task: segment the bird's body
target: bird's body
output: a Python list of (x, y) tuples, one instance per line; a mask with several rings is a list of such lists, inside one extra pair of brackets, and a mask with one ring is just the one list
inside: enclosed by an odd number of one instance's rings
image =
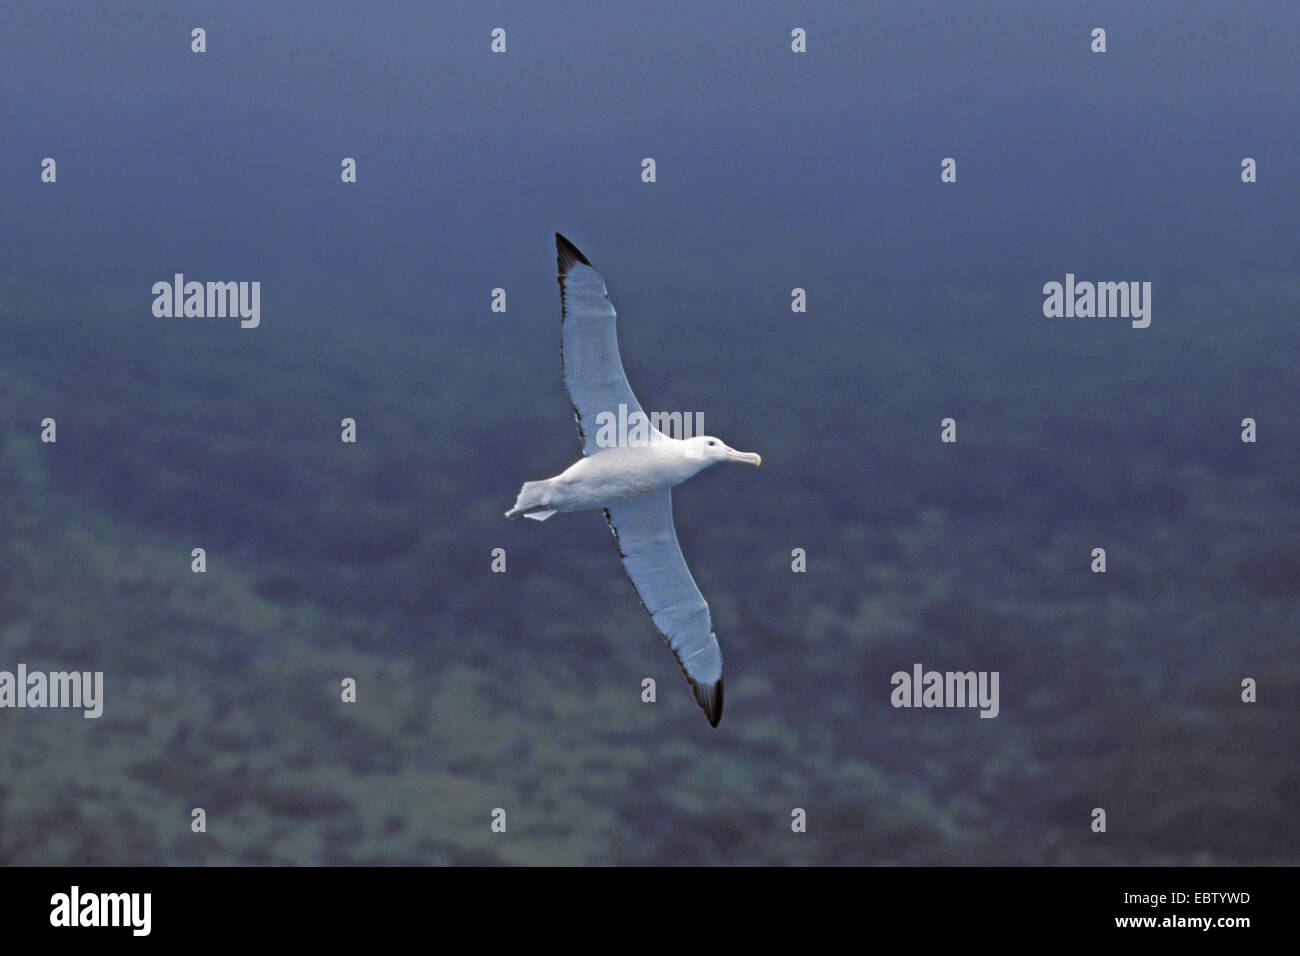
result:
[(554, 513), (602, 509), (636, 496), (671, 487), (681, 483), (721, 459), (706, 457), (708, 437), (684, 440), (662, 436), (645, 445), (606, 448), (580, 459), (559, 475), (543, 481), (526, 483), (514, 507), (506, 516), (513, 517), (519, 513), (542, 520)]
[(646, 441), (602, 447), (595, 427), (601, 416), (629, 410), (645, 416), (627, 382), (618, 351), (614, 312), (602, 279), (582, 253), (556, 233), (562, 308), (562, 361), (564, 377), (583, 444), (583, 457), (554, 478), (525, 482), (507, 518), (523, 516), (543, 521), (557, 513), (602, 509), (618, 542), (623, 565), (642, 603), (673, 652), (710, 724), (716, 726), (722, 713), (722, 658), (712, 627), (708, 606), (695, 584), (678, 546), (672, 518), (671, 489), (712, 464), (727, 460), (759, 465), (759, 455), (735, 451), (709, 435), (677, 440), (650, 427)]

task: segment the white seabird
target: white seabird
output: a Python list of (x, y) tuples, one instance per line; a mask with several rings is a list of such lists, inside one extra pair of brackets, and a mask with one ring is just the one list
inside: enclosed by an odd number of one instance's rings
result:
[(711, 726), (718, 726), (723, 706), (722, 659), (708, 607), (692, 577), (677, 542), (672, 515), (671, 488), (718, 461), (736, 461), (759, 466), (760, 455), (736, 451), (710, 435), (675, 440), (651, 426), (649, 443), (602, 448), (597, 442), (597, 419), (603, 412), (616, 417), (621, 404), (629, 420), (634, 412), (646, 418), (626, 379), (617, 345), (616, 315), (602, 278), (580, 251), (557, 232), (556, 238), (562, 321), (562, 373), (578, 427), (584, 457), (556, 477), (525, 483), (506, 518), (524, 516), (542, 521), (559, 512), (602, 509), (616, 539), (624, 567), (644, 608), (673, 652)]

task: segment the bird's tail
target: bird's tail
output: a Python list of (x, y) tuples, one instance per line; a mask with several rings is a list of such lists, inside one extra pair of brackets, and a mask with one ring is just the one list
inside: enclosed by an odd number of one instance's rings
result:
[(512, 509), (505, 513), (505, 517), (512, 519), (522, 515), (542, 522), (557, 512), (553, 509), (546, 508), (545, 501), (546, 494), (549, 484), (549, 480), (525, 482)]

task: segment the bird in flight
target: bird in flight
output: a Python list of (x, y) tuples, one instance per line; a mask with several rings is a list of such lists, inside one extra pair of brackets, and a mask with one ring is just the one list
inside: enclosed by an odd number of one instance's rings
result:
[(760, 455), (736, 451), (711, 435), (674, 439), (650, 425), (647, 440), (614, 444), (599, 441), (598, 421), (620, 415), (647, 420), (626, 379), (618, 349), (615, 312), (600, 274), (575, 246), (557, 232), (556, 237), (562, 325), (562, 372), (583, 446), (583, 457), (557, 476), (542, 480), (525, 482), (506, 518), (528, 517), (542, 522), (556, 513), (602, 509), (618, 545), (624, 568), (645, 610), (673, 652), (698, 703), (712, 726), (717, 727), (723, 708), (722, 660), (707, 604), (694, 581), (680, 549), (673, 524), (671, 489), (705, 468), (726, 460), (759, 466)]

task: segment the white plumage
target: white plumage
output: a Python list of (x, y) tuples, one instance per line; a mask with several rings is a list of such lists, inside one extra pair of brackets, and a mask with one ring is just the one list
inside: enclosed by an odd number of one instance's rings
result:
[(618, 349), (615, 311), (609, 300), (604, 281), (583, 254), (557, 232), (556, 239), (562, 310), (562, 373), (583, 444), (584, 457), (553, 478), (525, 483), (506, 518), (524, 516), (543, 521), (558, 512), (602, 509), (618, 542), (623, 565), (646, 611), (674, 653), (699, 704), (714, 727), (720, 720), (723, 702), (722, 662), (708, 607), (692, 577), (677, 542), (672, 515), (671, 488), (714, 463), (731, 460), (757, 465), (762, 461), (757, 454), (738, 452), (709, 435), (677, 440), (651, 428), (649, 443), (605, 448), (597, 443), (597, 420), (603, 414), (645, 415), (626, 379)]

